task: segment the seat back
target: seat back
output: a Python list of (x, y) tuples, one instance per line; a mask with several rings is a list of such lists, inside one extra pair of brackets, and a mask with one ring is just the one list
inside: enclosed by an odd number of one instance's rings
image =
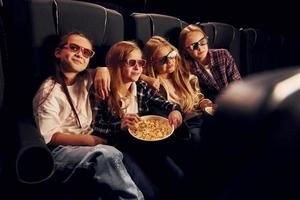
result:
[(2, 113), (3, 106), (4, 92), (4, 81), (3, 66), (2, 52), (2, 48), (0, 46), (0, 113)]
[(129, 37), (135, 39), (143, 46), (152, 36), (157, 35), (164, 37), (171, 43), (176, 46), (178, 46), (178, 39), (181, 29), (188, 25), (187, 23), (175, 17), (166, 15), (149, 13), (132, 13), (130, 16), (130, 27), (132, 27), (132, 31), (129, 33)]
[[(275, 70), (247, 77), (243, 81), (234, 83), (221, 93), (217, 100), (218, 108), (211, 126), (207, 133), (203, 138), (207, 146), (204, 157), (211, 159), (204, 163), (209, 163), (205, 172), (212, 182), (221, 184), (218, 189), (223, 188), (226, 199), (266, 199), (266, 197), (277, 196), (284, 198), (296, 194), (299, 199), (298, 181), (300, 177), (298, 170), (300, 166), (300, 161), (297, 159), (300, 152), (300, 128), (299, 124), (300, 114), (300, 107), (297, 102), (300, 100), (300, 65), (294, 68), (279, 70)], [(223, 130), (228, 130), (225, 135)], [(218, 184), (211, 186), (216, 188)]]
[[(4, 82), (3, 65), (3, 61), (2, 57), (3, 51), (2, 52), (3, 46), (2, 47), (3, 41), (2, 42), (3, 37), (4, 29), (2, 22), (2, 18), (0, 18), (0, 33), (1, 37), (0, 46), (0, 119), (2, 123), (3, 121), (3, 108), (4, 90)], [(2, 146), (2, 142), (1, 141), (0, 156), (0, 183), (2, 183), (2, 179), (4, 167), (4, 158)], [(2, 125), (0, 127), (1, 129), (4, 128)]]
[[(19, 8), (14, 13), (13, 19), (18, 19), (15, 26), (23, 29), (23, 33), (18, 35), (15, 30), (15, 34), (12, 40), (14, 44), (12, 53), (20, 58), (13, 61), (13, 69), (11, 75), (20, 80), (21, 86), (21, 94), (24, 104), (18, 108), (19, 112), (27, 114), (31, 113), (31, 104), (32, 98), (41, 82), (54, 70), (53, 61), (53, 54), (55, 46), (57, 42), (58, 36), (71, 31), (80, 31), (87, 35), (93, 41), (96, 54), (91, 60), (90, 67), (103, 66), (106, 52), (111, 45), (119, 41), (124, 40), (124, 22), (121, 14), (113, 10), (107, 9), (99, 5), (80, 1), (62, 0), (29, 0), (15, 2), (15, 8)], [(21, 74), (14, 74), (17, 70)]]
[(250, 28), (242, 30), (242, 54), (241, 52), (242, 58), (242, 64), (244, 68), (244, 74), (250, 74), (272, 69), (279, 68), (281, 64), (281, 58), (283, 53), (284, 39), (283, 35), (275, 33), (268, 32), (258, 29)]
[[(17, 91), (21, 98), (11, 99), (17, 109), (13, 112), (19, 119), (21, 116), (21, 110), (25, 108), (24, 113), (25, 117), (20, 119), (15, 127), (18, 136), (17, 140), (19, 146), (16, 161), (16, 170), (18, 181), (25, 183), (40, 183), (50, 179), (53, 173), (54, 165), (53, 159), (51, 153), (38, 130), (36, 128), (32, 120), (32, 114), (31, 110), (32, 106), (32, 98), (42, 81), (53, 71), (54, 67), (52, 62), (54, 49), (57, 42), (58, 36), (73, 31), (79, 31), (91, 38), (94, 44), (96, 55), (91, 61), (90, 67), (96, 67), (104, 64), (104, 58), (107, 49), (113, 44), (124, 39), (124, 25), (122, 15), (117, 12), (95, 4), (78, 1), (62, 0), (29, 0), (27, 1), (14, 1), (14, 5), (22, 12), (11, 12), (22, 16), (23, 17), (16, 16), (12, 17), (17, 20), (14, 24), (15, 30), (24, 28), (22, 34), (15, 33), (12, 40), (17, 39), (11, 52), (16, 58), (11, 66), (12, 68), (10, 76), (10, 80), (18, 80), (13, 91)], [(37, 160), (42, 162), (36, 166)]]
[(198, 23), (203, 29), (209, 38), (209, 47), (212, 48), (223, 48), (229, 50), (235, 60), (236, 64), (239, 69), (241, 68), (240, 61), (240, 33), (237, 28), (229, 24), (217, 22), (208, 22), (206, 23)]
[[(5, 87), (4, 82), (5, 84), (4, 77), (4, 68), (7, 67), (8, 63), (7, 46), (7, 38), (6, 27), (5, 29), (3, 18), (1, 14), (0, 16), (0, 113), (2, 113), (4, 104), (4, 93)], [(3, 11), (1, 4), (0, 5), (0, 12)]]
[(45, 70), (39, 66), (45, 64), (44, 56), (38, 56), (44, 53), (50, 54), (44, 48), (48, 48), (47, 39), (51, 41), (52, 37), (58, 35), (56, 34), (62, 35), (71, 31), (75, 31), (77, 30), (82, 32), (92, 39), (96, 52), (95, 59), (91, 60), (91, 66), (93, 67), (105, 64), (104, 63), (105, 53), (112, 44), (124, 39), (124, 25), (123, 18), (120, 13), (95, 4), (77, 1), (70, 1), (66, 0), (58, 1), (47, 0), (45, 1), (33, 0), (29, 2), (30, 21), (32, 33), (32, 41), (34, 53), (33, 54), (34, 66), (42, 69), (36, 71)]

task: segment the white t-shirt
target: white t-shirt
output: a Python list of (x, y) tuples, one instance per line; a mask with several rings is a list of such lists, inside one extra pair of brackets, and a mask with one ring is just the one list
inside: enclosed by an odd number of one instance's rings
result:
[(89, 74), (84, 81), (83, 85), (80, 88), (80, 84), (77, 82), (70, 86), (67, 86), (68, 89), (75, 108), (79, 117), (82, 128), (79, 127), (76, 117), (74, 113), (60, 84), (56, 82), (54, 87), (50, 93), (49, 92), (53, 86), (53, 80), (49, 78), (45, 80), (37, 92), (33, 100), (33, 110), (36, 123), (46, 143), (49, 143), (53, 134), (57, 132), (73, 134), (89, 134), (92, 132), (92, 128), (90, 127), (92, 120), (92, 112), (90, 102), (88, 96), (88, 91), (92, 83), (92, 78)]
[[(135, 82), (134, 81), (131, 85), (129, 93), (130, 93), (129, 98), (125, 100), (123, 99), (125, 98), (121, 98), (121, 107), (122, 107), (123, 109), (124, 107), (126, 115), (128, 113), (138, 113), (138, 109), (137, 94), (137, 87)], [(128, 106), (126, 102), (126, 100), (130, 102), (129, 103)], [(125, 110), (126, 104), (127, 106), (127, 107)]]

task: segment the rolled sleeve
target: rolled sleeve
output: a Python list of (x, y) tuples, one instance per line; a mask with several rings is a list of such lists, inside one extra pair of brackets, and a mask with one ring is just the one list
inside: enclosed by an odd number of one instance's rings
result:
[(54, 133), (59, 132), (61, 132), (60, 120), (58, 118), (58, 111), (55, 109), (53, 108), (57, 107), (49, 101), (47, 102), (46, 102), (41, 106), (38, 109), (36, 113), (35, 120), (36, 118), (36, 123), (46, 143), (49, 143)]

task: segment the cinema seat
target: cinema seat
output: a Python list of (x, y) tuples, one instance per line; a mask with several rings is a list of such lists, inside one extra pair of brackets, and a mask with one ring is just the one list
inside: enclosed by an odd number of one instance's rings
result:
[(166, 15), (150, 13), (132, 13), (130, 16), (130, 27), (129, 38), (136, 39), (142, 47), (152, 36), (157, 35), (165, 37), (168, 41), (172, 43), (173, 45), (178, 46), (178, 39), (181, 29), (188, 25), (187, 23), (175, 17)]
[[(3, 62), (2, 55), (3, 57), (3, 49), (2, 45), (0, 47), (0, 118), (1, 122), (3, 122), (4, 118), (4, 105), (3, 101), (4, 97), (4, 83)], [(3, 149), (3, 142), (1, 142), (0, 153), (0, 183), (2, 184), (4, 183), (5, 171), (6, 162), (7, 162), (6, 158), (5, 149)], [(2, 18), (0, 18), (0, 26), (1, 36), (3, 36), (2, 34), (4, 31), (3, 23), (2, 22)], [(3, 124), (3, 123), (1, 123), (0, 128), (3, 130), (5, 130)], [(3, 40), (1, 43), (2, 44)], [(1, 38), (2, 40), (2, 37)]]
[(285, 40), (283, 35), (278, 33), (268, 32), (263, 30), (252, 28), (248, 28), (246, 29), (242, 29), (241, 32), (242, 33), (241, 46), (242, 52), (241, 50), (242, 63), (244, 70), (246, 74), (250, 74), (259, 72), (263, 71), (276, 69), (282, 66), (282, 62), (283, 56), (285, 52), (283, 51)]
[[(36, 128), (32, 118), (31, 104), (33, 96), (41, 83), (53, 70), (52, 55), (59, 36), (71, 31), (81, 31), (92, 39), (95, 47), (96, 55), (90, 65), (93, 68), (104, 65), (104, 59), (106, 52), (111, 45), (124, 39), (124, 24), (122, 14), (95, 4), (78, 1), (60, 0), (30, 0), (22, 2), (14, 2), (18, 7), (13, 7), (10, 14), (17, 14), (11, 18), (16, 21), (12, 25), (11, 43), (13, 47), (11, 51), (18, 59), (11, 60), (9, 81), (15, 84), (9, 88), (10, 92), (17, 88), (20, 93), (23, 102), (21, 104), (19, 99), (10, 98), (11, 104), (16, 106), (10, 112), (16, 119), (15, 131), (17, 132), (16, 144), (17, 148), (17, 153), (15, 165), (15, 171), (18, 182), (17, 187), (24, 198), (29, 199), (74, 199), (77, 193), (79, 199), (82, 190), (68, 187), (57, 183), (57, 178), (54, 174), (55, 167), (52, 155), (39, 132)], [(23, 34), (19, 35), (14, 31), (23, 27)], [(18, 80), (18, 84), (14, 83), (13, 80)], [(87, 189), (84, 193), (89, 193)], [(14, 8), (18, 8), (18, 10), (13, 10)], [(95, 195), (93, 192), (89, 195)], [(90, 198), (88, 195), (84, 198)]]
[(218, 108), (212, 123), (203, 139), (206, 145), (202, 162), (204, 171), (202, 175), (207, 178), (206, 186), (212, 195), (216, 195), (217, 199), (231, 200), (244, 199), (297, 199), (300, 197), (299, 186), (299, 181), (300, 175), (299, 171), (300, 163), (298, 156), (300, 152), (300, 128), (299, 124), (300, 114), (300, 108), (298, 103), (300, 99), (300, 66), (261, 73), (247, 77), (243, 81), (234, 83), (227, 88), (220, 96), (217, 100)]

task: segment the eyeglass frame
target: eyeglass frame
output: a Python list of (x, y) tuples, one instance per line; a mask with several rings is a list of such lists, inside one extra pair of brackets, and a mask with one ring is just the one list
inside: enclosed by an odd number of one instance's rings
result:
[[(136, 65), (143, 68), (144, 67), (146, 66), (147, 61), (144, 59), (126, 59), (122, 61), (130, 67), (135, 67)], [(130, 64), (130, 61), (134, 61), (134, 63), (132, 64)], [(141, 62), (145, 63), (143, 64), (139, 63)]]
[[(86, 48), (74, 43), (66, 43), (62, 45), (61, 46), (60, 48), (68, 49), (72, 52), (74, 53), (78, 53), (80, 50), (82, 54), (85, 58), (91, 58), (95, 55), (95, 51), (94, 51), (91, 49)], [(77, 50), (75, 50), (70, 47), (70, 45), (72, 45), (76, 47), (77, 48), (79, 49)], [(83, 52), (86, 51), (90, 52), (89, 55), (87, 55)]]
[[(178, 54), (176, 50), (171, 50), (167, 55), (163, 56), (154, 62), (155, 63), (159, 63), (157, 64), (163, 65), (167, 63), (169, 59), (175, 59)], [(173, 55), (174, 54), (176, 55)]]
[(186, 48), (192, 51), (199, 49), (200, 45), (201, 46), (207, 45), (209, 41), (208, 42), (209, 37), (207, 36), (205, 36), (203, 37), (196, 42), (193, 43), (187, 46)]

